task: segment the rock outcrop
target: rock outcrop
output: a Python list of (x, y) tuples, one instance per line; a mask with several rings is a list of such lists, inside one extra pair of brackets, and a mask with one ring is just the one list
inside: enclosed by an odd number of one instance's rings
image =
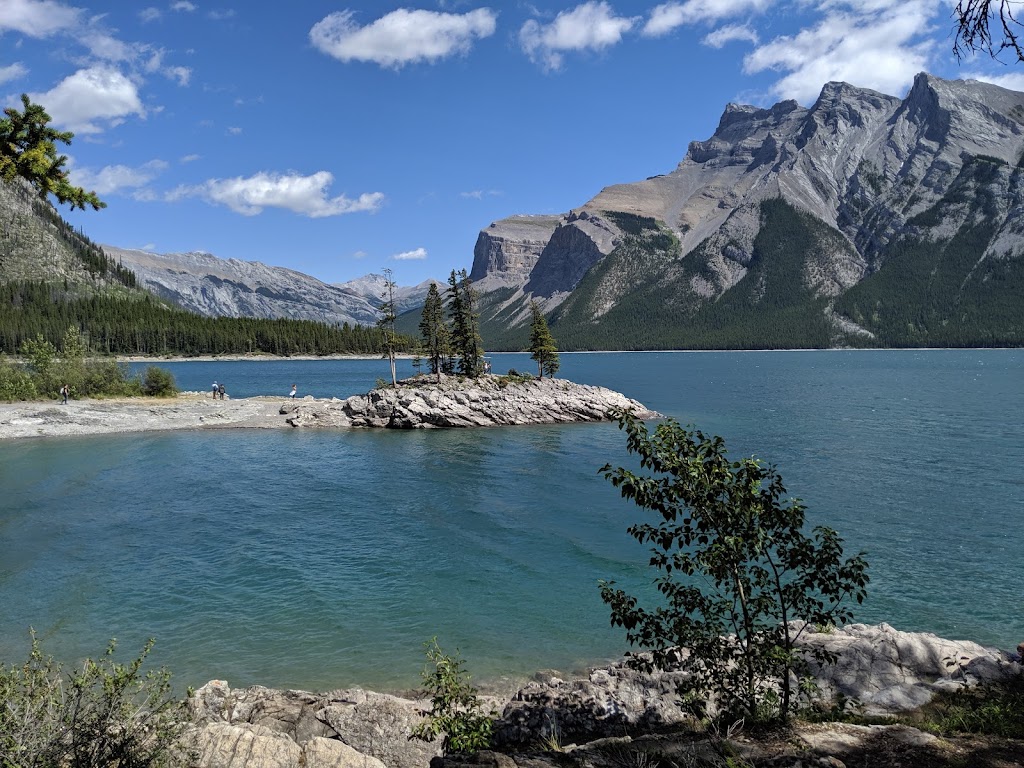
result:
[[(412, 730), (423, 718), (430, 702), (354, 689), (321, 694), (256, 687), (232, 691), (224, 681), (212, 681), (195, 692), (189, 703), (193, 717), (194, 768), (298, 768), (302, 766), (358, 766), (362, 768), (426, 768), (439, 753), (438, 745), (411, 739)], [(595, 767), (651, 764), (624, 760), (638, 751), (693, 758), (703, 752), (713, 755), (715, 744), (687, 739), (677, 742), (658, 734), (692, 727), (694, 718), (681, 708), (677, 687), (686, 670), (642, 672), (623, 661), (574, 677), (553, 672), (540, 673), (507, 702), (495, 727), (495, 744), (508, 754), (487, 751), (474, 758), (448, 758), (442, 765), (506, 767), (554, 765), (537, 751), (546, 743), (565, 751), (556, 764)], [(945, 640), (932, 634), (900, 632), (887, 625), (869, 626), (857, 624), (833, 631), (810, 633), (803, 642), (838, 654), (837, 664), (811, 668), (824, 704), (831, 704), (840, 693), (869, 714), (894, 714), (918, 709), (941, 690), (1005, 679), (1024, 670), (1005, 653), (968, 641)], [(935, 737), (904, 726), (853, 726), (839, 724), (801, 729), (792, 737), (807, 763), (769, 761), (757, 744), (734, 742), (730, 748), (759, 758), (757, 764), (842, 766), (832, 755), (856, 752), (867, 741), (883, 739), (900, 747), (928, 745)]]
[(457, 428), (599, 421), (606, 419), (611, 409), (632, 410), (642, 420), (661, 416), (638, 402), (606, 388), (578, 384), (562, 379), (519, 379), (487, 374), (473, 380), (444, 376), (439, 384), (432, 376), (402, 381), (398, 388), (382, 388), (343, 400), (311, 400), (289, 401), (280, 407), (289, 424), (296, 427), (369, 427), (407, 429), (420, 428)]

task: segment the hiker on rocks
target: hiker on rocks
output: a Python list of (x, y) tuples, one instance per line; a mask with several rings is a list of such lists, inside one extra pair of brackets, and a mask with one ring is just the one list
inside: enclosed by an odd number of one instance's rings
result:
[(226, 389), (224, 384), (220, 382), (218, 390), (219, 397), (222, 401), (225, 399)]
[(213, 399), (216, 399), (219, 393), (219, 386), (217, 381), (214, 381), (212, 385), (212, 393)]
[(297, 394), (297, 385), (293, 384), (291, 388), (290, 395), (288, 396), (292, 399), (295, 399)]
[(1017, 645), (1016, 654), (1011, 654), (1010, 660), (1024, 665), (1024, 642), (1022, 642)]
[(69, 385), (65, 384), (60, 389), (60, 394), (62, 397), (62, 404), (67, 404), (68, 400), (69, 392)]

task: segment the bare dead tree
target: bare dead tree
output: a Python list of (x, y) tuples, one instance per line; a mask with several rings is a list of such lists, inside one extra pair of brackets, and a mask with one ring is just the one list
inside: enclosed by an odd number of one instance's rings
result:
[[(1021, 4), (1015, 0), (959, 0), (955, 9), (956, 29), (953, 51), (958, 61), (969, 55), (980, 51), (988, 53), (991, 57), (996, 58), (1005, 50), (1011, 51), (1019, 61), (1024, 62), (1024, 51), (1019, 37), (1024, 26), (1018, 19), (1016, 6)], [(1001, 37), (998, 31), (993, 35), (992, 27), (1001, 28)]]

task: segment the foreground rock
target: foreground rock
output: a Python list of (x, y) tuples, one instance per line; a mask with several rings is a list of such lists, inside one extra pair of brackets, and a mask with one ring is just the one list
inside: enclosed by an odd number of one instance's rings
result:
[[(496, 727), (495, 743), (503, 752), (488, 752), (471, 759), (445, 759), (444, 766), (583, 766), (592, 768), (654, 765), (669, 759), (679, 765), (712, 765), (726, 735), (711, 738), (695, 735), (694, 718), (680, 707), (677, 685), (685, 671), (645, 673), (631, 668), (624, 661), (574, 677), (553, 672), (541, 673), (506, 702)], [(225, 682), (213, 681), (196, 692), (191, 702), (196, 724), (194, 768), (297, 768), (301, 766), (361, 766), (365, 768), (426, 768), (439, 753), (438, 746), (409, 738), (430, 702), (353, 689), (322, 694), (254, 688), (232, 691)], [(949, 641), (931, 634), (900, 632), (884, 624), (877, 626), (854, 625), (834, 632), (809, 634), (807, 643), (836, 651), (839, 663), (813, 671), (826, 706), (840, 693), (874, 714), (894, 714), (915, 710), (941, 691), (952, 687), (997, 681), (1022, 671), (1005, 653), (967, 641)], [(938, 738), (904, 726), (859, 726), (831, 723), (801, 726), (779, 746), (733, 738), (729, 747), (763, 765), (806, 765), (837, 766), (868, 749), (925, 750), (936, 748)], [(788, 750), (809, 762), (799, 763), (778, 756)]]
[(287, 403), (280, 408), (288, 423), (297, 427), (369, 427), (406, 429), (417, 428), (453, 428), (602, 421), (611, 409), (631, 409), (642, 419), (661, 417), (640, 403), (614, 391), (601, 387), (578, 384), (564, 379), (533, 379), (521, 381), (491, 374), (471, 380), (444, 376), (439, 383), (432, 376), (402, 381), (398, 388), (378, 388), (365, 395), (354, 396), (342, 401), (305, 400)]

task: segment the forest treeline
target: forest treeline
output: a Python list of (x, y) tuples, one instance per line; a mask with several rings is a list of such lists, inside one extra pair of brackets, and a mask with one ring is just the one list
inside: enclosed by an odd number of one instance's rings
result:
[[(79, 329), (91, 353), (117, 355), (202, 355), (259, 353), (279, 355), (378, 354), (384, 349), (383, 332), (377, 328), (345, 324), (339, 327), (307, 320), (207, 317), (173, 307), (145, 292), (107, 291), (85, 295), (68, 286), (40, 281), (19, 281), (0, 284), (0, 352), (16, 354), (24, 342), (41, 337), (59, 348), (69, 327)], [(395, 341), (400, 352), (410, 348), (413, 340), (399, 335)]]

